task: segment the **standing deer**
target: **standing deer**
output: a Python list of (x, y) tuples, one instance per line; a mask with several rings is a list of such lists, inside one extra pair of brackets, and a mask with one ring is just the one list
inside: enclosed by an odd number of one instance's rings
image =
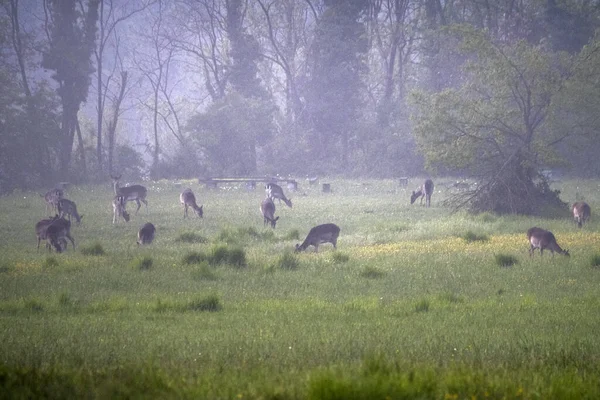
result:
[(198, 217), (203, 218), (203, 206), (198, 206), (194, 195), (191, 189), (187, 188), (180, 195), (180, 202), (184, 207), (184, 218), (188, 217), (188, 207), (192, 207), (198, 216)]
[(126, 204), (126, 200), (124, 196), (117, 195), (113, 199), (112, 203), (113, 209), (113, 224), (117, 223), (120, 216), (127, 222), (131, 219), (129, 214), (125, 208)]
[(315, 252), (318, 252), (318, 248), (320, 244), (325, 243), (332, 243), (334, 248), (336, 248), (337, 240), (340, 230), (338, 226), (332, 223), (328, 223), (313, 227), (309, 232), (307, 236), (302, 244), (297, 244), (295, 250), (297, 252), (305, 250), (311, 245), (315, 247)]
[(591, 210), (590, 206), (586, 203), (582, 201), (573, 204), (572, 209), (573, 216), (578, 225), (579, 228), (591, 218)]
[(264, 225), (270, 224), (272, 228), (276, 228), (276, 223), (279, 218), (274, 216), (275, 210), (275, 205), (273, 201), (269, 196), (261, 202), (260, 209), (264, 219)]
[(540, 255), (543, 256), (543, 252), (546, 248), (552, 252), (552, 256), (554, 256), (554, 252), (565, 255), (566, 257), (570, 256), (568, 250), (564, 250), (558, 245), (555, 237), (552, 232), (543, 229), (538, 227), (531, 227), (527, 232), (527, 237), (530, 244), (529, 254), (532, 258), (535, 248), (540, 249)]
[(421, 206), (423, 203), (423, 198), (426, 197), (426, 207), (430, 207), (432, 192), (433, 194), (434, 186), (432, 179), (427, 179), (421, 187), (420, 187), (418, 191), (413, 191), (411, 197), (411, 204), (413, 204), (418, 197), (421, 197), (420, 202)]
[(63, 198), (58, 201), (58, 210), (59, 216), (63, 217), (68, 216), (70, 222), (71, 217), (75, 218), (77, 225), (80, 225), (83, 215), (78, 214), (76, 205), (73, 201)]
[(137, 242), (138, 246), (141, 245), (148, 244), (152, 243), (153, 240), (155, 235), (155, 230), (156, 232), (155, 226), (151, 223), (147, 222), (149, 223), (144, 224), (142, 228), (138, 231), (138, 238)]
[(284, 202), (287, 206), (291, 208), (292, 204), (291, 199), (286, 198), (285, 194), (283, 192), (282, 188), (278, 185), (274, 183), (268, 183), (266, 186), (266, 191), (267, 197), (268, 197), (274, 200), (274, 199), (278, 199), (281, 201), (279, 202), (284, 201)]
[(39, 248), (41, 240), (46, 240), (47, 236), (46, 237), (46, 232), (51, 223), (59, 218), (58, 214), (55, 217), (41, 220), (36, 223), (35, 227), (37, 239), (37, 248), (39, 251)]
[(63, 198), (64, 193), (62, 189), (55, 188), (50, 190), (44, 194), (45, 195), (40, 194), (41, 197), (43, 197), (46, 203), (46, 212), (47, 214), (49, 208), (53, 211), (57, 210), (59, 200)]
[(67, 242), (65, 238), (67, 238), (71, 241), (74, 250), (75, 246), (74, 240), (70, 234), (71, 222), (63, 218), (57, 218), (47, 227), (46, 232), (47, 247), (50, 251), (53, 246), (59, 254), (60, 253), (67, 248)]
[(148, 204), (146, 200), (147, 190), (145, 186), (139, 185), (135, 185), (120, 187), (119, 182), (122, 175), (119, 175), (118, 177), (111, 175), (112, 180), (113, 178), (113, 183), (115, 195), (124, 197), (126, 201), (135, 201), (137, 204), (136, 215), (139, 210), (141, 206), (142, 201), (145, 205), (147, 210)]

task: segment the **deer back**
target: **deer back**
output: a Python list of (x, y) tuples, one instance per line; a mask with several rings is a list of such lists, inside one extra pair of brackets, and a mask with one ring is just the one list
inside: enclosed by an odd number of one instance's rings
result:
[(579, 227), (582, 227), (583, 223), (587, 222), (591, 216), (591, 208), (587, 203), (583, 202), (575, 202), (572, 207), (573, 216)]
[(264, 218), (265, 224), (269, 222), (274, 229), (276, 225), (276, 221), (280, 218), (274, 216), (275, 210), (276, 210), (275, 205), (273, 201), (269, 196), (262, 201), (260, 206), (260, 210)]
[(301, 250), (305, 250), (309, 246), (317, 246), (322, 243), (330, 243), (335, 244), (339, 235), (340, 229), (338, 226), (332, 223), (328, 223), (313, 227), (309, 232), (307, 236), (302, 244), (296, 246), (297, 251)]

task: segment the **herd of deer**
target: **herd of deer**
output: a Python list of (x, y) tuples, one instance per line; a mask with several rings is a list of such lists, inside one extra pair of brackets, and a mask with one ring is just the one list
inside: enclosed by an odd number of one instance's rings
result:
[[(84, 215), (79, 215), (75, 202), (63, 197), (64, 193), (62, 189), (53, 189), (42, 195), (46, 202), (46, 213), (49, 207), (58, 212), (54, 217), (39, 221), (35, 226), (39, 247), (41, 240), (47, 240), (46, 246), (50, 251), (53, 247), (59, 253), (66, 249), (68, 238), (75, 248), (75, 243), (70, 233), (72, 217), (79, 226)], [(134, 200), (137, 204), (136, 215), (143, 202), (148, 207), (146, 198), (147, 190), (143, 185), (119, 186), (120, 176), (111, 176), (115, 195), (112, 202), (113, 210), (113, 224), (118, 222), (121, 217), (127, 222), (131, 219), (126, 209), (127, 202)], [(317, 252), (320, 244), (331, 243), (336, 248), (340, 228), (332, 222), (312, 227), (302, 244), (296, 244), (296, 251), (304, 251), (310, 246), (314, 246)], [(274, 200), (283, 201), (288, 207), (292, 208), (292, 202), (285, 195), (281, 187), (274, 183), (267, 183), (266, 188), (266, 198), (260, 203), (260, 209), (265, 226), (269, 225), (274, 229), (279, 218), (275, 216), (276, 209)], [(527, 232), (527, 236), (530, 247), (529, 252), (532, 257), (536, 248), (542, 256), (544, 250), (569, 256), (568, 250), (564, 250), (559, 246), (553, 233), (538, 227), (532, 227)], [(184, 208), (184, 219), (188, 217), (188, 208), (192, 208), (198, 217), (203, 218), (203, 206), (198, 206), (193, 192), (189, 188), (182, 191), (180, 195), (180, 202)], [(434, 185), (432, 179), (427, 179), (418, 190), (411, 193), (410, 203), (412, 204), (420, 197), (421, 206), (425, 197), (425, 206), (430, 208)], [(591, 207), (586, 203), (581, 201), (573, 204), (572, 209), (573, 217), (580, 228), (591, 218)], [(138, 232), (137, 245), (149, 244), (153, 241), (156, 229), (152, 223), (146, 223)]]

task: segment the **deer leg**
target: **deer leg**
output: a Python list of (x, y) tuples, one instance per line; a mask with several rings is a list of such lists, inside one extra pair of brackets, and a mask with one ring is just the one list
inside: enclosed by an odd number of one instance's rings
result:
[(187, 204), (184, 204), (184, 214), (183, 218), (185, 219), (187, 216), (188, 211), (188, 207)]
[(141, 207), (141, 204), (139, 199), (134, 200), (136, 201), (137, 204), (136, 215)]
[(147, 211), (148, 205), (147, 200), (143, 199), (140, 200), (145, 204), (146, 209), (146, 213)]
[[(72, 235), (68, 234), (66, 236), (71, 242), (73, 246), (73, 249), (75, 249), (75, 245), (74, 240), (71, 236)], [(65, 244), (65, 248), (66, 250), (67, 244), (66, 239), (63, 239)]]

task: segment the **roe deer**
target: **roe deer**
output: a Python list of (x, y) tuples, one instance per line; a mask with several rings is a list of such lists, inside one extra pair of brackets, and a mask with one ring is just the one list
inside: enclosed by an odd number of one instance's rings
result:
[(323, 243), (332, 243), (334, 248), (336, 248), (337, 240), (340, 230), (338, 226), (332, 223), (328, 223), (313, 227), (309, 232), (306, 238), (302, 244), (296, 244), (296, 252), (302, 251), (306, 249), (311, 245), (315, 247), (315, 252), (318, 252), (318, 246)]
[(420, 202), (421, 206), (423, 203), (423, 198), (426, 197), (426, 207), (430, 207), (432, 192), (433, 194), (434, 186), (432, 179), (427, 179), (419, 189), (417, 192), (413, 191), (411, 197), (411, 205), (415, 202), (418, 197), (421, 197)]
[(582, 201), (573, 204), (572, 209), (573, 216), (579, 227), (581, 228), (583, 224), (589, 220), (591, 216), (591, 210), (590, 206), (586, 203)]
[(137, 242), (138, 246), (141, 245), (148, 244), (152, 243), (153, 240), (155, 235), (155, 230), (156, 232), (155, 226), (151, 223), (146, 223), (138, 232), (138, 238)]
[(264, 219), (264, 225), (270, 224), (272, 228), (276, 228), (276, 223), (279, 218), (274, 216), (275, 210), (275, 205), (273, 201), (269, 196), (261, 202), (260, 209)]
[(203, 218), (203, 206), (198, 206), (194, 195), (191, 189), (187, 188), (180, 195), (180, 202), (184, 207), (184, 218), (188, 217), (188, 207), (192, 207), (198, 216), (198, 217)]
[(75, 218), (77, 225), (80, 225), (83, 215), (78, 214), (76, 205), (73, 201), (63, 198), (58, 201), (58, 210), (59, 216), (63, 217), (68, 216), (69, 220), (71, 220), (71, 217)]
[(46, 212), (47, 214), (49, 207), (54, 212), (57, 208), (59, 200), (63, 198), (64, 193), (62, 189), (55, 188), (50, 190), (44, 194), (45, 195), (40, 194), (41, 197), (43, 197), (46, 203)]
[(274, 200), (275, 199), (279, 199), (280, 201), (284, 201), (284, 202), (287, 206), (291, 208), (292, 204), (291, 199), (286, 198), (285, 194), (283, 192), (282, 188), (278, 185), (274, 183), (268, 183), (266, 186), (266, 191), (267, 197), (268, 197)]
[(126, 204), (126, 200), (124, 196), (117, 195), (113, 199), (112, 203), (113, 209), (113, 224), (117, 222), (120, 216), (127, 222), (131, 219), (129, 214), (125, 208)]
[(116, 196), (123, 196), (125, 199), (125, 201), (135, 201), (137, 204), (136, 215), (139, 210), (141, 206), (141, 201), (145, 204), (147, 212), (148, 203), (146, 199), (147, 191), (146, 187), (139, 185), (135, 185), (120, 187), (119, 182), (121, 175), (117, 176), (110, 175), (113, 180), (114, 191)]
[(543, 256), (543, 251), (546, 249), (551, 250), (553, 257), (555, 252), (566, 255), (564, 256), (570, 256), (568, 250), (564, 250), (557, 244), (556, 239), (552, 232), (543, 229), (538, 227), (531, 227), (527, 232), (527, 237), (530, 244), (530, 248), (529, 250), (530, 256), (533, 256), (534, 252), (536, 248), (540, 249), (540, 255)]
[(36, 223), (35, 227), (37, 239), (37, 248), (39, 251), (39, 248), (41, 240), (46, 240), (46, 232), (51, 223), (58, 219), (60, 217), (57, 215), (54, 217), (50, 218), (41, 220)]
[(68, 238), (71, 242), (73, 246), (73, 249), (75, 249), (75, 245), (74, 240), (70, 234), (71, 222), (63, 218), (57, 218), (47, 227), (46, 232), (47, 247), (50, 251), (53, 246), (59, 254), (60, 253), (67, 248), (67, 242), (65, 238)]

